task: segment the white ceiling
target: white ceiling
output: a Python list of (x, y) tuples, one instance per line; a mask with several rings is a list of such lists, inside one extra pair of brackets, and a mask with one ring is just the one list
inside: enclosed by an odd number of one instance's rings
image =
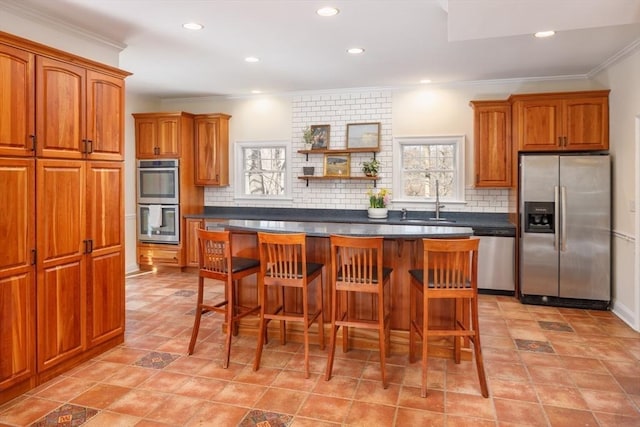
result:
[[(120, 67), (134, 74), (127, 79), (128, 90), (163, 97), (188, 97), (218, 95), (247, 95), (256, 89), (269, 93), (297, 92), (365, 87), (404, 87), (416, 85), (422, 79), (430, 79), (436, 84), (508, 79), (538, 79), (588, 75), (616, 57), (640, 44), (640, 0), (229, 0), (0, 0), (3, 4), (41, 16), (61, 27), (69, 25), (126, 46), (120, 54)], [(337, 7), (341, 12), (333, 18), (322, 18), (315, 14), (315, 9), (329, 5)], [(206, 27), (200, 32), (190, 32), (181, 28), (181, 23), (195, 20)], [(550, 39), (534, 39), (531, 32), (553, 28), (558, 33)], [(353, 46), (366, 48), (361, 56), (348, 56), (346, 49)], [(243, 61), (246, 56), (258, 56), (261, 61), (252, 65)]]

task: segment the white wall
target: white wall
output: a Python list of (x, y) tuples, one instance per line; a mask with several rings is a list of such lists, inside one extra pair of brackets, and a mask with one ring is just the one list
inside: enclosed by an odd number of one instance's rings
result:
[(636, 329), (640, 330), (640, 254), (640, 236), (638, 212), (638, 204), (640, 189), (639, 155), (640, 139), (640, 77), (640, 52), (637, 51), (618, 61), (597, 75), (595, 80), (604, 86), (611, 88), (610, 101), (610, 126), (611, 152), (613, 164), (613, 235), (612, 240), (613, 260), (613, 311), (620, 317)]

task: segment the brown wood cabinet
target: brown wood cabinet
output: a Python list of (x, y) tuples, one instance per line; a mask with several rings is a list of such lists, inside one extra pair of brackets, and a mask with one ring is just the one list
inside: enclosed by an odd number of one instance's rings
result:
[(181, 158), (183, 150), (184, 144), (192, 144), (193, 126), (193, 115), (189, 113), (180, 112), (178, 113), (137, 113), (133, 114), (135, 120), (136, 148), (137, 158)]
[(86, 237), (86, 166), (84, 161), (54, 160), (36, 160), (36, 192), (37, 198), (36, 223), (43, 232), (37, 232), (37, 322), (38, 370), (45, 370), (83, 352), (86, 347), (86, 259), (85, 254), (87, 250)]
[(129, 73), (5, 33), (0, 32), (0, 94), (0, 156), (0, 181), (4, 184), (0, 197), (4, 212), (0, 217), (3, 240), (0, 259), (0, 404), (33, 387), (122, 342), (124, 338), (124, 282), (123, 209), (124, 79)]
[(199, 267), (199, 252), (198, 243), (197, 230), (204, 228), (204, 220), (190, 218), (186, 220), (186, 232), (187, 234), (185, 243), (186, 251), (186, 259), (185, 261), (187, 266), (192, 267)]
[(21, 49), (3, 44), (0, 40), (0, 68), (2, 75), (0, 82), (0, 93), (4, 94), (0, 98), (0, 155), (19, 156), (33, 156), (35, 133), (35, 99), (34, 90), (35, 54)]
[(123, 79), (51, 58), (37, 56), (36, 61), (36, 152), (39, 157), (123, 161), (124, 133), (122, 114), (124, 107), (124, 86)]
[(0, 391), (6, 390), (15, 385), (31, 379), (35, 374), (35, 318), (35, 273), (35, 163), (34, 159), (14, 158), (0, 158), (0, 182), (2, 186), (0, 193), (0, 203), (3, 208), (3, 213), (0, 217), (0, 228), (2, 235), (2, 243), (0, 247), (0, 326)]
[(197, 115), (195, 118), (195, 151), (196, 155), (195, 164), (195, 184), (207, 186), (225, 186), (229, 184), (229, 150), (228, 123), (231, 116), (224, 114), (211, 114), (207, 115)]
[(120, 162), (87, 162), (87, 239), (89, 243), (89, 252), (87, 256), (87, 326), (88, 347), (92, 347), (123, 334), (125, 325), (124, 254), (124, 225), (122, 219), (124, 215), (124, 165)]
[(507, 101), (471, 101), (470, 103), (474, 110), (474, 131), (475, 187), (511, 187), (513, 183), (512, 177), (513, 159), (513, 153), (511, 133), (511, 104)]
[(520, 151), (530, 152), (535, 151), (566, 151), (609, 150), (609, 131), (608, 90), (560, 93), (512, 95), (510, 99), (513, 106), (513, 133), (517, 141), (517, 145)]

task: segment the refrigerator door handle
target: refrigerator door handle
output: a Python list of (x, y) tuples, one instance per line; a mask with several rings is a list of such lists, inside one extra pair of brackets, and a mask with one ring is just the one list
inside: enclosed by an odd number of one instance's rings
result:
[(559, 203), (559, 187), (554, 185), (554, 211), (555, 209), (554, 216), (554, 247), (557, 252), (558, 249), (559, 241), (559, 218), (558, 211), (560, 206)]
[(566, 215), (567, 208), (566, 207), (566, 187), (562, 186), (560, 190), (561, 192), (561, 240), (560, 251), (566, 251), (567, 232)]

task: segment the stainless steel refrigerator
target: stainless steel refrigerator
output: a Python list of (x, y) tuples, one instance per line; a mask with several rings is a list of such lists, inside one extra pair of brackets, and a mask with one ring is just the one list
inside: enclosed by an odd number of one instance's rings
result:
[(519, 255), (520, 295), (522, 301), (528, 303), (600, 309), (607, 309), (610, 303), (611, 285), (610, 231), (611, 225), (611, 164), (609, 155), (536, 155), (520, 156), (520, 251)]

